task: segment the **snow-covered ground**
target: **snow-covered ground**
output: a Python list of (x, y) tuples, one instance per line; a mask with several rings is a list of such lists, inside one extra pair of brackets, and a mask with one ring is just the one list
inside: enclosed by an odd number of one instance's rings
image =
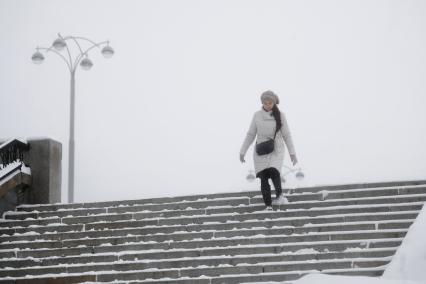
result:
[(339, 284), (343, 283), (348, 284), (421, 284), (426, 283), (426, 244), (425, 240), (426, 236), (426, 206), (424, 206), (417, 218), (410, 228), (400, 247), (398, 249), (391, 262), (385, 270), (383, 276), (378, 278), (366, 277), (341, 276), (318, 274), (311, 274), (301, 278), (293, 284)]

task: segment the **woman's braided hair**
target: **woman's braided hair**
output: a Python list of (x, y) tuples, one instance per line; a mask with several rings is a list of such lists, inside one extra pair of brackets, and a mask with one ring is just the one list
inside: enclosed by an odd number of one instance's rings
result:
[(276, 123), (276, 132), (278, 132), (281, 128), (282, 127), (281, 114), (279, 109), (277, 105), (278, 104), (274, 104), (273, 109), (272, 107), (271, 117), (272, 115), (275, 119)]

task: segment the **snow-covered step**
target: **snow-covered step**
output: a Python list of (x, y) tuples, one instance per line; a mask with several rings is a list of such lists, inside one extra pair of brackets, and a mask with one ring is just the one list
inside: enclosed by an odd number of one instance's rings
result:
[[(172, 261), (166, 262), (158, 261), (154, 262), (142, 261), (128, 261), (109, 263), (67, 265), (24, 267), (21, 269), (10, 269), (6, 267), (0, 271), (0, 277), (22, 277), (28, 275), (37, 275), (68, 273), (84, 273), (94, 271), (112, 271), (121, 272), (136, 271), (140, 274), (144, 272), (150, 272), (154, 270), (163, 270), (164, 274), (180, 269), (181, 275), (192, 277), (197, 277), (204, 274), (213, 275), (235, 274), (234, 271), (244, 269), (244, 272), (262, 269), (269, 272), (295, 270), (318, 269), (318, 270), (338, 268), (360, 268), (375, 267), (387, 264), (392, 257), (385, 257), (355, 258), (329, 259), (290, 260), (280, 259), (259, 258), (257, 262), (248, 262), (247, 258), (241, 259), (240, 262), (230, 259), (199, 258), (191, 261)], [(118, 279), (121, 280), (129, 280), (127, 279)]]
[[(294, 280), (307, 273), (322, 271), (323, 273), (350, 275), (351, 274), (359, 275), (378, 276), (383, 272), (384, 268), (388, 261), (384, 260), (380, 261), (375, 260), (369, 261), (361, 261), (341, 260), (334, 262), (302, 263), (301, 266), (278, 263), (259, 265), (246, 265), (227, 267), (200, 267), (196, 268), (162, 269), (125, 271), (105, 271), (81, 273), (75, 273), (67, 272), (66, 266), (63, 274), (48, 274), (31, 277), (34, 280), (39, 280), (35, 283), (52, 283), (52, 280), (56, 279), (58, 283), (80, 283), (86, 281), (102, 282), (142, 280), (147, 280), (140, 283), (150, 283), (156, 279), (167, 279), (167, 281), (173, 281), (173, 279), (190, 280), (191, 278), (195, 281), (206, 279), (211, 283), (236, 283), (265, 281), (266, 276), (268, 280), (275, 281), (288, 281)], [(4, 280), (0, 280), (0, 283), (8, 283), (6, 279), (18, 281), (28, 279), (28, 277), (9, 277)], [(294, 267), (300, 267), (302, 270), (295, 270)], [(379, 266), (371, 267), (371, 265), (381, 265)], [(330, 266), (335, 266), (332, 268), (327, 268)]]
[[(246, 284), (255, 282), (259, 283), (260, 282), (264, 283), (266, 278), (270, 280), (266, 283), (270, 283), (276, 282), (282, 284), (292, 284), (292, 282), (282, 280), (285, 279), (297, 279), (301, 276), (308, 273), (320, 272), (316, 270), (308, 270), (306, 271), (280, 272), (264, 273), (260, 275), (247, 274), (229, 275), (223, 277), (219, 276), (210, 278), (205, 276), (188, 278), (190, 277), (182, 277), (179, 279), (166, 278), (158, 279), (150, 279), (139, 281), (129, 281), (125, 284), (212, 284), (210, 283), (221, 284), (227, 283), (236, 284)], [(343, 269), (333, 269), (323, 270), (322, 272), (329, 274), (352, 275), (374, 276), (378, 276), (383, 273), (384, 267), (377, 268), (373, 268)], [(123, 282), (100, 282), (84, 282), (84, 284), (106, 283), (123, 284)]]
[[(263, 282), (267, 279), (267, 283), (272, 282), (270, 283), (276, 282), (282, 284), (291, 284), (292, 282), (285, 280), (295, 280), (308, 273), (315, 273), (320, 271), (316, 270), (308, 270), (306, 271), (278, 272), (264, 273), (259, 275), (247, 274), (230, 275), (208, 278), (209, 277), (187, 278), (183, 278), (180, 280), (167, 278), (163, 280), (150, 279), (143, 281), (131, 281), (127, 284), (178, 284), (184, 283), (201, 284), (222, 284), (226, 283), (233, 284), (251, 283), (256, 282), (256, 283)], [(378, 268), (369, 268), (347, 269), (327, 269), (322, 271), (321, 272), (329, 274), (349, 275), (370, 276), (372, 277), (381, 275), (384, 271), (384, 267), (380, 267)]]
[[(208, 215), (228, 213), (235, 213), (244, 214), (259, 211), (264, 209), (264, 205), (260, 204), (251, 204), (244, 206), (210, 206), (205, 209), (166, 210), (156, 211), (149, 211), (139, 206), (132, 206), (109, 208), (99, 208), (73, 209), (57, 211), (37, 212), (26, 212), (22, 211), (18, 212), (7, 212), (4, 217), (11, 220), (40, 219), (50, 218), (56, 220), (64, 217), (101, 216), (106, 214), (131, 213), (139, 212), (148, 218), (159, 217), (187, 216), (204, 214)], [(425, 203), (426, 199), (426, 194), (417, 194), (413, 195), (409, 195), (385, 197), (356, 198), (329, 200), (318, 202), (293, 202), (278, 209), (287, 211), (309, 209), (322, 209), (327, 210), (332, 207), (341, 207), (386, 204), (403, 204), (417, 202)], [(114, 213), (115, 209), (120, 210)]]
[[(383, 199), (377, 198), (372, 198), (360, 200), (355, 200), (349, 199), (339, 200), (339, 203), (330, 203), (330, 201), (325, 201), (313, 204), (308, 213), (312, 216), (316, 212), (321, 213), (321, 210), (328, 210), (342, 208), (351, 208), (365, 206), (382, 206), (397, 204), (413, 204), (418, 205), (426, 201), (426, 195), (410, 195), (406, 197), (401, 196)], [(263, 209), (264, 205), (248, 205), (250, 206), (239, 207), (223, 207), (212, 209), (201, 210), (191, 209), (175, 211), (141, 212), (141, 213), (149, 218), (154, 214), (160, 217), (166, 218), (175, 215), (185, 216), (205, 213), (206, 215), (223, 214), (226, 209), (226, 213), (239, 214), (245, 214), (257, 212)], [(54, 224), (56, 223), (61, 225), (62, 219), (51, 217), (44, 220), (46, 218), (40, 218), (39, 224)], [(306, 208), (295, 208), (298, 204), (291, 203), (286, 205), (284, 209), (290, 214), (301, 214), (294, 211), (296, 210), (301, 210)], [(100, 215), (89, 216), (91, 218), (106, 218), (104, 212)], [(3, 226), (14, 224), (13, 221), (7, 220), (3, 220)], [(64, 219), (68, 222), (80, 220), (78, 219)], [(58, 214), (68, 213), (65, 211), (57, 211)], [(0, 230), (1, 234), (8, 234), (8, 232)], [(16, 223), (16, 224), (25, 225), (25, 222), (21, 223)], [(16, 232), (18, 236), (21, 232), (17, 230)], [(368, 205), (364, 204), (364, 201), (368, 201)], [(62, 231), (66, 228), (62, 228), (58, 231)], [(124, 219), (129, 218), (126, 214)], [(14, 230), (9, 230), (9, 232), (15, 232)], [(6, 215), (6, 217), (14, 217), (12, 216)], [(22, 214), (18, 214), (14, 216), (19, 216)], [(25, 212), (16, 212), (19, 213), (27, 213)], [(303, 205), (307, 203), (299, 203)], [(220, 211), (212, 211), (216, 209)], [(53, 214), (56, 212), (48, 212)], [(76, 210), (80, 212), (82, 210)], [(57, 217), (63, 217), (61, 215)], [(32, 222), (32, 220), (26, 220)]]
[[(4, 216), (8, 219), (28, 219), (25, 221), (15, 226), (25, 226), (25, 224), (34, 224), (45, 225), (51, 223), (58, 223), (63, 219), (72, 222), (78, 216), (87, 216), (76, 220), (76, 222), (87, 220), (101, 220), (105, 219), (118, 220), (128, 220), (134, 218), (138, 219), (143, 218), (161, 218), (185, 216), (198, 215), (203, 214), (208, 215), (226, 213), (243, 214), (257, 211), (264, 207), (261, 205), (247, 205), (251, 200), (237, 200), (236, 203), (239, 203), (237, 207), (232, 205), (224, 206), (211, 205), (205, 208), (193, 208), (187, 204), (174, 204), (186, 209), (147, 208), (146, 206), (128, 206), (102, 209), (98, 208), (78, 209), (63, 209), (57, 212), (58, 216), (51, 215), (56, 212), (45, 211), (47, 212), (9, 212)], [(329, 194), (323, 197), (327, 201), (316, 200), (313, 202), (302, 202), (293, 200), (290, 204), (279, 207), (286, 210), (303, 209), (302, 206), (310, 208), (337, 206), (347, 206), (356, 204), (360, 205), (365, 204), (386, 204), (409, 202), (424, 202), (426, 199), (426, 187), (415, 186), (409, 189), (418, 192), (414, 195), (412, 191), (406, 196), (396, 196), (399, 198), (403, 197), (407, 199), (396, 199), (395, 196), (386, 200), (380, 200), (384, 196), (374, 196), (363, 197), (361, 193), (365, 193), (365, 189), (359, 190), (351, 190), (356, 192), (356, 198), (342, 198), (334, 200), (328, 200), (333, 196)], [(16, 225), (12, 221), (0, 222), (0, 226)], [(383, 194), (389, 189), (373, 189)], [(397, 190), (399, 194), (406, 191), (397, 188), (390, 192)], [(295, 198), (297, 194), (294, 194), (287, 197), (291, 200)], [(189, 204), (193, 206), (199, 207), (199, 202), (195, 202), (198, 204)], [(339, 190), (334, 193), (339, 193)]]
[(119, 201), (72, 204), (26, 205), (20, 206), (16, 212), (8, 212), (0, 222), (0, 283), (125, 283), (237, 283), (267, 281), (285, 281), (289, 284), (305, 273), (316, 271), (331, 273), (378, 276), (383, 272), (426, 200), (426, 181), (331, 186), (293, 189), (288, 197), (291, 203), (281, 206), (274, 206), (274, 211), (265, 211), (260, 192), (243, 192)]
[(250, 245), (242, 245), (223, 247), (183, 248), (179, 248), (171, 249), (165, 246), (161, 249), (142, 248), (137, 246), (129, 246), (127, 250), (117, 250), (109, 252), (96, 252), (90, 247), (56, 250), (49, 249), (41, 250), (28, 250), (24, 251), (12, 250), (1, 252), (1, 257), (7, 260), (19, 258), (53, 258), (65, 258), (69, 259), (73, 258), (77, 260), (81, 257), (92, 256), (103, 256), (120, 255), (122, 259), (131, 260), (137, 258), (142, 254), (148, 259), (162, 259), (184, 257), (204, 256), (225, 255), (257, 254), (278, 253), (290, 253), (302, 250), (309, 249), (328, 252), (336, 252), (357, 249), (367, 249), (390, 248), (399, 246), (403, 238), (397, 238), (395, 239), (380, 239), (358, 240), (324, 241), (297, 243), (275, 244), (268, 244), (252, 246)]
[[(286, 272), (265, 272), (256, 275), (244, 274), (224, 276), (212, 278), (210, 283), (215, 284), (225, 284), (223, 283), (235, 284), (255, 282), (274, 281), (287, 281), (296, 280), (302, 276), (308, 273), (313, 273), (320, 272), (328, 274), (348, 275), (369, 276), (373, 277), (382, 275), (382, 274), (386, 266), (379, 266), (381, 267), (367, 268), (341, 269), (336, 268), (332, 269), (316, 270), (296, 271)], [(149, 282), (144, 283), (159, 283), (157, 282), (147, 281)]]
[[(170, 234), (178, 232), (222, 231), (227, 230), (246, 229), (264, 227), (268, 228), (289, 226), (294, 227), (300, 227), (307, 226), (311, 224), (323, 225), (339, 223), (354, 222), (374, 222), (398, 220), (412, 220), (417, 217), (418, 211), (398, 211), (396, 212), (382, 212), (373, 214), (367, 213), (346, 214), (326, 216), (310, 217), (285, 217), (267, 218), (263, 220), (254, 220), (218, 222), (208, 222), (200, 224), (188, 224), (184, 227), (179, 224), (173, 225), (157, 225), (157, 221), (135, 221), (104, 223), (97, 223), (82, 225), (53, 224), (53, 226), (39, 226), (27, 228), (12, 228), (0, 230), (2, 233), (2, 239), (8, 236), (33, 235), (40, 234), (51, 235), (55, 235), (59, 232), (80, 233), (86, 232), (90, 235), (100, 231), (99, 237), (104, 237), (115, 232), (121, 235), (127, 230), (128, 234), (136, 234), (140, 235), (149, 234)], [(383, 228), (386, 228), (386, 224), (376, 223)], [(269, 217), (274, 217), (273, 213), (269, 212)], [(389, 227), (398, 227), (398, 224)]]
[[(255, 283), (264, 282), (267, 278), (267, 282), (277, 282), (281, 284), (291, 284), (292, 282), (283, 279), (287, 279), (296, 280), (305, 274), (319, 272), (318, 270), (308, 270), (306, 271), (276, 272), (264, 273), (259, 275), (247, 274), (230, 275), (213, 277), (209, 278), (204, 276), (195, 278), (183, 277), (180, 279), (162, 278), (164, 279), (149, 279), (142, 281), (131, 281), (126, 283), (131, 284), (190, 284), (222, 284), (226, 283), (235, 284), (250, 283), (257, 282)], [(373, 276), (378, 276), (383, 273), (384, 267), (377, 268), (371, 268), (345, 269), (327, 269), (321, 272), (329, 274), (352, 275)]]
[[(162, 242), (170, 242), (187, 241), (203, 239), (205, 240), (212, 239), (244, 237), (250, 237), (258, 235), (280, 235), (284, 236), (293, 235), (293, 236), (319, 233), (320, 234), (329, 232), (348, 231), (360, 232), (363, 231), (370, 231), (386, 229), (404, 229), (408, 228), (412, 221), (398, 220), (390, 222), (389, 221), (371, 222), (350, 222), (330, 224), (309, 225), (302, 227), (289, 226), (257, 227), (248, 229), (230, 230), (209, 230), (198, 232), (177, 232), (169, 234), (136, 234), (113, 237), (110, 236), (109, 232), (100, 231), (98, 237), (87, 238), (89, 237), (68, 239), (42, 239), (49, 236), (58, 238), (58, 234), (49, 234), (39, 235), (41, 239), (36, 239), (37, 236), (32, 235), (31, 241), (19, 239), (16, 236), (14, 241), (6, 241), (5, 237), (1, 238), (0, 250), (13, 249), (36, 248), (54, 248), (111, 245), (142, 242), (146, 243), (151, 242), (161, 243)], [(89, 233), (95, 231), (87, 231)]]
[[(159, 252), (156, 254), (146, 254), (145, 252), (124, 254), (125, 253), (115, 254), (89, 255), (73, 257), (65, 257), (58, 259), (57, 257), (39, 258), (26, 258), (22, 259), (16, 258), (11, 258), (0, 261), (0, 267), (6, 269), (17, 268), (22, 269), (26, 267), (52, 267), (65, 264), (78, 266), (91, 263), (91, 265), (109, 263), (122, 263), (125, 261), (141, 261), (149, 263), (152, 267), (180, 267), (201, 265), (210, 262), (217, 264), (230, 264), (235, 265), (239, 263), (250, 263), (282, 261), (297, 261), (343, 259), (348, 258), (352, 259), (359, 258), (380, 258), (393, 256), (397, 248), (395, 247), (388, 247), (384, 248), (349, 248), (343, 251), (332, 252), (322, 251), (312, 249), (303, 249), (293, 252), (283, 251), (279, 253), (252, 254), (246, 255), (232, 255), (228, 254), (201, 256), (197, 253), (193, 251), (187, 251), (187, 254), (183, 254), (183, 251), (174, 251), (174, 253), (167, 253)], [(167, 258), (167, 262), (163, 261)]]
[(74, 241), (83, 241), (91, 239), (97, 240), (101, 243), (116, 243), (123, 242), (124, 238), (136, 238), (143, 241), (158, 241), (156, 242), (169, 241), (188, 240), (201, 238), (206, 239), (218, 237), (249, 236), (259, 234), (281, 234), (285, 235), (296, 234), (304, 234), (318, 232), (371, 230), (378, 229), (405, 229), (409, 227), (414, 220), (403, 220), (380, 221), (352, 222), (333, 223), (306, 225), (301, 227), (293, 226), (264, 226), (267, 224), (259, 224), (260, 226), (249, 228), (226, 230), (217, 229), (200, 230), (197, 228), (175, 228), (177, 231), (159, 232), (155, 228), (131, 229), (124, 229), (92, 231), (72, 232), (48, 234), (43, 234), (32, 232), (23, 235), (3, 236), (0, 237), (0, 246), (4, 246), (14, 244), (15, 248), (19, 247), (20, 243), (30, 242), (57, 241), (67, 242)]
[[(274, 244), (278, 245), (287, 244), (304, 244), (309, 245), (315, 242), (319, 243), (321, 242), (351, 240), (388, 239), (402, 238), (406, 235), (406, 230), (374, 230), (372, 231), (356, 231), (342, 232), (322, 233), (284, 236), (282, 235), (258, 235), (250, 237), (219, 238), (203, 240), (178, 241), (176, 242), (130, 242), (121, 244), (91, 245), (81, 245), (74, 247), (56, 247), (54, 243), (48, 248), (42, 248), (32, 247), (29, 249), (4, 249), (0, 251), (0, 256), (14, 252), (12, 256), (20, 258), (29, 257), (39, 258), (58, 255), (62, 256), (73, 255), (78, 255), (86, 253), (91, 253), (95, 254), (102, 253), (116, 253), (125, 251), (162, 250), (201, 248), (247, 246), (257, 246), (269, 244)], [(330, 247), (334, 250), (334, 246)]]
[[(180, 224), (168, 225), (157, 225), (158, 222), (154, 220), (150, 223), (143, 221), (113, 222), (105, 222), (91, 223), (84, 225), (76, 225), (54, 224), (51, 226), (33, 226), (28, 229), (24, 228), (13, 228), (0, 230), (2, 234), (0, 238), (1, 242), (6, 241), (7, 236), (13, 236), (19, 239), (21, 234), (25, 236), (30, 235), (45, 234), (45, 236), (52, 236), (59, 237), (58, 231), (83, 234), (83, 237), (89, 237), (83, 233), (92, 234), (99, 233), (98, 237), (103, 237), (117, 233), (121, 235), (126, 232), (133, 235), (158, 234), (170, 234), (179, 232), (221, 231), (225, 230), (246, 229), (262, 227), (267, 227), (267, 228), (288, 226), (293, 227), (307, 226), (309, 224), (317, 224), (326, 225), (332, 223), (361, 222), (377, 222), (389, 220), (414, 220), (419, 211), (403, 211), (381, 212), (374, 214), (362, 213), (342, 214), (311, 217), (295, 217), (277, 216), (273, 218), (276, 213), (268, 212), (262, 220), (249, 218), (246, 220), (224, 220), (221, 222), (206, 222), (198, 224), (196, 221), (192, 224), (187, 224), (184, 228)], [(384, 224), (380, 223), (379, 226), (384, 226)]]
[[(90, 216), (54, 218), (56, 217), (20, 220), (0, 220), (0, 228), (24, 227), (36, 225), (41, 226), (52, 224), (85, 224), (97, 222), (107, 222), (133, 220), (187, 220), (193, 220), (193, 218), (209, 218), (209, 222), (213, 221), (231, 220), (237, 218), (241, 218), (241, 212), (235, 212), (216, 214), (208, 214), (204, 211), (200, 211), (188, 209), (185, 215), (177, 213), (176, 216), (161, 216), (153, 217), (143, 212), (116, 214), (101, 214)], [(276, 216), (283, 217), (308, 216), (333, 215), (363, 212), (377, 212), (400, 211), (420, 210), (423, 206), (423, 202), (411, 202), (407, 203), (399, 203), (364, 205), (355, 205), (314, 208), (309, 210), (303, 209), (288, 209), (283, 206), (279, 207), (280, 212), (275, 214)], [(264, 210), (257, 211), (245, 212), (244, 218), (263, 219), (260, 217), (270, 215), (270, 212), (264, 212)], [(288, 210), (281, 211), (281, 207)]]
[(352, 237), (356, 238), (356, 236), (371, 232), (380, 233), (384, 233), (397, 232), (402, 234), (407, 231), (403, 229), (395, 230), (371, 230), (371, 227), (363, 227), (361, 231), (356, 226), (355, 228), (347, 227), (340, 228), (340, 230), (348, 229), (352, 231), (335, 232), (331, 231), (327, 232), (305, 232), (301, 231), (300, 234), (293, 233), (293, 230), (288, 231), (280, 229), (267, 229), (262, 231), (258, 230), (247, 230), (242, 233), (235, 231), (231, 235), (227, 232), (217, 233), (206, 233), (190, 236), (186, 239), (182, 238), (180, 234), (173, 238), (173, 236), (162, 240), (141, 237), (136, 236), (130, 237), (112, 238), (108, 237), (104, 238), (99, 238), (57, 241), (29, 241), (4, 243), (0, 244), (0, 249), (4, 251), (8, 249), (21, 250), (28, 248), (34, 249), (47, 248), (69, 248), (87, 246), (93, 247), (126, 244), (146, 244), (155, 243), (159, 244), (166, 243), (172, 243), (176, 246), (180, 242), (192, 242), (200, 240), (222, 240), (231, 239), (235, 241), (239, 238), (254, 238), (257, 236), (267, 237), (280, 236), (287, 237), (283, 240), (290, 240), (293, 238), (313, 239), (324, 240), (327, 234), (329, 238), (338, 237), (342, 238), (341, 233), (352, 234)]
[[(67, 208), (89, 208), (96, 207), (100, 208), (120, 206), (130, 206), (138, 204), (161, 204), (185, 201), (204, 200), (216, 199), (220, 198), (225, 199), (237, 197), (251, 197), (260, 195), (257, 189), (256, 191), (231, 192), (210, 194), (206, 195), (192, 195), (171, 197), (151, 198), (147, 199), (114, 201), (66, 204), (61, 203), (46, 205), (42, 204), (28, 205), (21, 205), (17, 207), (18, 211), (25, 210), (37, 210), (39, 211), (54, 210), (54, 211)], [(426, 180), (414, 180), (412, 181), (396, 181), (372, 183), (349, 184), (339, 185), (320, 186), (308, 187), (303, 187), (291, 189), (292, 192), (303, 193), (312, 193), (324, 191), (337, 191), (335, 190), (345, 191), (355, 189), (364, 189), (387, 188), (401, 189), (419, 186), (426, 186)], [(275, 192), (272, 188), (273, 194)]]
[[(257, 214), (252, 216), (244, 215), (236, 215), (228, 216), (229, 219), (221, 218), (217, 216), (202, 216), (198, 218), (164, 219), (152, 219), (109, 222), (96, 222), (83, 225), (85, 230), (98, 230), (128, 228), (141, 228), (154, 227), (173, 228), (173, 231), (184, 225), (185, 227), (194, 226), (204, 229), (218, 228), (222, 225), (227, 228), (247, 228), (253, 225), (259, 225), (259, 223), (266, 223), (279, 226), (302, 226), (309, 223), (317, 224), (322, 223), (331, 223), (357, 221), (374, 221), (398, 219), (415, 219), (420, 210), (406, 211), (381, 212), (376, 214), (362, 213), (354, 213), (330, 215), (311, 217), (304, 216), (300, 217), (288, 217), (281, 214), (286, 212), (268, 212)], [(30, 230), (37, 229), (36, 226)], [(0, 232), (7, 231), (7, 229), (0, 231)], [(22, 230), (18, 228), (14, 230)]]
[[(196, 208), (205, 208), (209, 206), (215, 206), (262, 203), (262, 198), (258, 191), (254, 192), (243, 192), (239, 193), (235, 196), (208, 195), (177, 198), (165, 198), (141, 200), (90, 203), (70, 204), (40, 205), (22, 205), (17, 207), (18, 211), (31, 211), (44, 212), (71, 209), (98, 208), (101, 207), (108, 208), (141, 206), (147, 210), (156, 211), (167, 209), (172, 210), (185, 209), (189, 207)], [(426, 194), (426, 184), (421, 185), (413, 185), (404, 187), (398, 186), (371, 188), (359, 188), (338, 190), (337, 188), (331, 191), (324, 190), (317, 192), (300, 192), (296, 189), (291, 192), (295, 193), (289, 195), (289, 200), (294, 202), (301, 201), (350, 198), (358, 198), (380, 196), (395, 196), (409, 194)]]

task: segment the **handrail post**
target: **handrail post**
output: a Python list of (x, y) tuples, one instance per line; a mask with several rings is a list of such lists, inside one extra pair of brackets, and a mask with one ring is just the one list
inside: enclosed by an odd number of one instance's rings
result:
[(30, 146), (28, 154), (24, 156), (24, 162), (29, 164), (31, 170), (32, 182), (30, 193), (31, 193), (30, 201), (34, 204), (61, 203), (62, 161), (62, 145), (60, 142), (47, 138), (41, 138), (39, 139), (27, 139)]

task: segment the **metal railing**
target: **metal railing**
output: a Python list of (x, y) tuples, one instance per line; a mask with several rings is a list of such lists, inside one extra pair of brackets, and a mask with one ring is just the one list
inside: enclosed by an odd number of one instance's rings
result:
[(0, 145), (0, 159), (1, 163), (4, 167), (18, 160), (18, 159), (22, 161), (23, 161), (23, 157), (24, 153), (25, 152), (29, 150), (29, 145), (25, 142), (23, 142), (17, 139), (12, 139), (7, 141)]
[(3, 213), (7, 211), (14, 211), (17, 205), (30, 202), (30, 196), (31, 196), (28, 190), (32, 182), (32, 179), (30, 171), (26, 166), (24, 162), (24, 153), (28, 153), (29, 149), (29, 144), (26, 143), (17, 139), (11, 139), (0, 144), (0, 216), (3, 216)]
[(4, 172), (0, 172), (0, 181), (6, 178), (15, 172), (20, 171), (24, 162), (24, 153), (30, 150), (28, 144), (17, 139), (12, 139), (5, 142), (0, 145), (0, 170), (4, 169), (9, 165), (18, 161), (20, 161), (20, 163), (14, 167), (9, 170)]

